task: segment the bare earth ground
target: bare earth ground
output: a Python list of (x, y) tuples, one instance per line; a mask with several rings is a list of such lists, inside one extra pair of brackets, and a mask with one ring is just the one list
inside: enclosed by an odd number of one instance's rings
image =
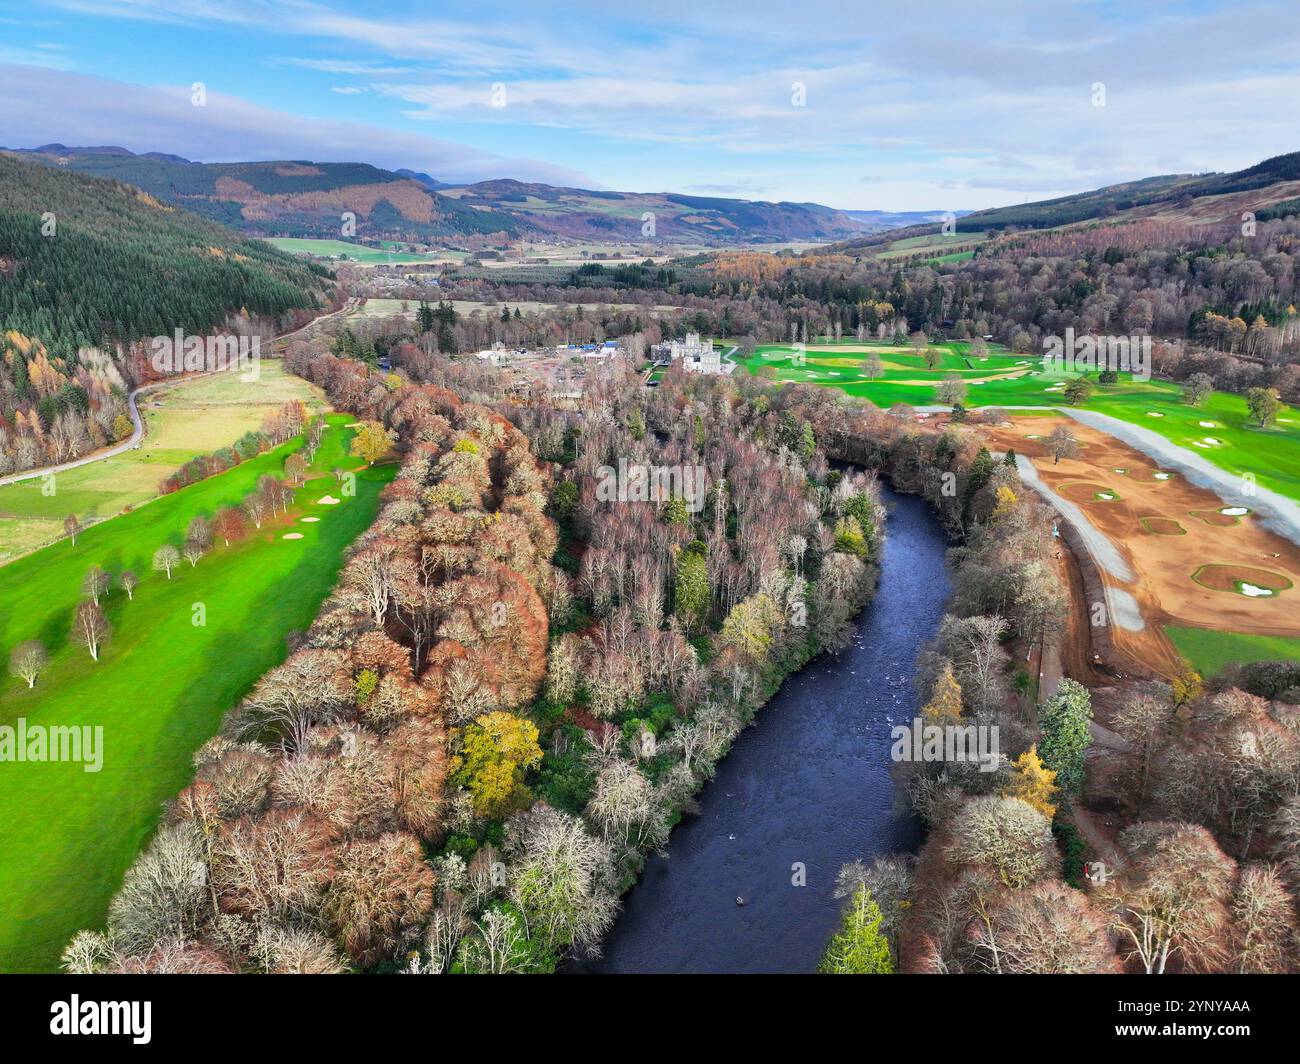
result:
[[(1176, 653), (1161, 629), (1165, 624), (1265, 635), (1300, 637), (1300, 547), (1263, 527), (1251, 514), (1233, 522), (1217, 512), (1226, 504), (1216, 495), (1176, 474), (1167, 480), (1158, 480), (1154, 474), (1167, 471), (1137, 450), (1104, 433), (1073, 420), (1035, 416), (1009, 419), (1009, 424), (983, 430), (996, 450), (1012, 449), (1030, 459), (1047, 487), (1076, 505), (1127, 564), (1132, 579), (1124, 580), (1107, 571), (1102, 577), (1109, 587), (1132, 595), (1146, 624), (1138, 631), (1112, 626), (1116, 648), (1155, 672), (1167, 672), (1176, 661)], [(1250, 598), (1235, 591), (1216, 591), (1195, 582), (1191, 575), (1207, 563), (1276, 572), (1298, 586), (1271, 597)], [(1080, 458), (1054, 464), (1043, 440), (1029, 438), (1031, 433), (1045, 438), (1058, 423), (1068, 425), (1082, 446)], [(1149, 530), (1141, 518), (1158, 518), (1153, 527), (1172, 528), (1165, 522), (1176, 521), (1186, 534), (1165, 536)], [(1079, 667), (1077, 639), (1067, 638), (1063, 650), (1077, 654), (1068, 673)], [(1094, 499), (1095, 491), (1115, 493), (1111, 501)]]

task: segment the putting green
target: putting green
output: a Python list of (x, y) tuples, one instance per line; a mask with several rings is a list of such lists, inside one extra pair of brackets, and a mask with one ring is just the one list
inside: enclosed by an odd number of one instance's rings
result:
[[(92, 774), (71, 763), (0, 763), (0, 971), (51, 971), (74, 931), (103, 925), (109, 901), (124, 872), (157, 823), (162, 805), (190, 781), (192, 754), (262, 673), (286, 657), (285, 635), (307, 627), (336, 580), (346, 548), (375, 518), (380, 491), (396, 471), (395, 465), (358, 470), (355, 493), (330, 508), (315, 505), (328, 490), (342, 495), (330, 469), (358, 465), (348, 454), (350, 416), (333, 415), (312, 466), (314, 476), (298, 489), (291, 510), (228, 548), (218, 545), (193, 568), (183, 561), (171, 578), (151, 571), (152, 554), (163, 542), (179, 543), (190, 518), (239, 501), (265, 473), (278, 473), (300, 438), (226, 472), (86, 530), (74, 546), (66, 539), (0, 569), (0, 656), (24, 640), (39, 638), (50, 651), (50, 661), (33, 691), (15, 677), (0, 682), (2, 724), (102, 726), (103, 767)], [(101, 602), (115, 630), (97, 664), (68, 637), (83, 575), (92, 563), (116, 573), (130, 567), (141, 579), (131, 601), (116, 586)], [(288, 528), (302, 530), (300, 541), (281, 540)], [(322, 518), (318, 523), (298, 523), (303, 513)], [(201, 603), (204, 625), (193, 623)]]

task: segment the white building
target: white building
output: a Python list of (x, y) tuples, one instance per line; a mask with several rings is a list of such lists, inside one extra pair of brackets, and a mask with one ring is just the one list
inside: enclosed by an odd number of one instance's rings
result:
[(667, 354), (671, 362), (681, 360), (684, 371), (716, 375), (723, 375), (731, 373), (735, 367), (733, 363), (723, 363), (721, 356), (721, 351), (716, 349), (712, 340), (702, 341), (698, 333), (688, 333), (684, 341), (671, 341), (667, 346)]

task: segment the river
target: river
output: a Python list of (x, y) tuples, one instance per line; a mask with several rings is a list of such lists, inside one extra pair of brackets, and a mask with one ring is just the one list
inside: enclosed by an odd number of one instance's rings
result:
[[(919, 648), (935, 634), (949, 597), (944, 537), (926, 502), (884, 490), (889, 512), (879, 593), (858, 618), (852, 644), (838, 655), (823, 654), (790, 678), (737, 741), (699, 797), (700, 815), (688, 817), (673, 831), (665, 856), (652, 856), (606, 940), (601, 960), (569, 964), (569, 970), (588, 973), (813, 972), (838, 919), (842, 902), (833, 895), (836, 874), (845, 861), (914, 848), (919, 840), (918, 826), (896, 798), (889, 753), (891, 724), (910, 720), (919, 704), (912, 682)], [(795, 885), (798, 864), (805, 869), (806, 886)]]

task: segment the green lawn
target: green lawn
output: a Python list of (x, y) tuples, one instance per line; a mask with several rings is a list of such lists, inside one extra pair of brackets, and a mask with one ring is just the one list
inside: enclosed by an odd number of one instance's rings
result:
[[(947, 374), (956, 373), (968, 383), (966, 407), (998, 406), (1008, 408), (1061, 404), (1061, 378), (1042, 374), (1040, 360), (990, 344), (987, 359), (969, 357), (966, 343), (952, 342), (937, 344), (941, 361), (932, 370), (909, 348), (876, 341), (863, 345), (847, 340), (838, 344), (810, 344), (803, 365), (794, 363), (789, 345), (763, 345), (744, 363), (752, 374), (770, 366), (777, 379), (835, 387), (885, 408), (899, 402), (919, 406), (938, 404), (937, 388)], [(1160, 381), (1135, 382), (1123, 373), (1118, 384), (1097, 387), (1091, 399), (1080, 406), (1150, 429), (1233, 474), (1252, 474), (1259, 485), (1300, 501), (1300, 411), (1284, 406), (1273, 424), (1263, 430), (1251, 422), (1243, 397), (1216, 391), (1199, 408), (1184, 404), (1178, 384)], [(872, 381), (862, 368), (871, 351), (880, 355), (883, 375)], [(979, 382), (979, 378), (1014, 373), (1018, 376)], [(844, 352), (814, 350), (821, 346), (846, 348)]]
[[(336, 466), (356, 467), (347, 454), (350, 417), (333, 414), (312, 468), (318, 475), (298, 490), (292, 512), (228, 548), (219, 545), (193, 568), (183, 561), (171, 581), (149, 569), (152, 553), (163, 541), (179, 542), (191, 517), (240, 500), (263, 473), (278, 472), (297, 440), (226, 472), (87, 530), (74, 546), (65, 540), (0, 569), (0, 652), (5, 662), (16, 643), (39, 637), (51, 651), (50, 663), (33, 691), (12, 677), (0, 682), (0, 723), (103, 726), (103, 771), (87, 774), (79, 764), (0, 763), (0, 971), (52, 971), (68, 938), (79, 928), (103, 926), (108, 902), (133, 858), (155, 827), (163, 803), (186, 785), (192, 774), (191, 755), (259, 676), (286, 656), (286, 634), (306, 628), (335, 582), (346, 547), (375, 519), (379, 492), (396, 471), (393, 465), (359, 471), (355, 497), (345, 497), (329, 471)], [(141, 578), (133, 602), (115, 588), (103, 603), (115, 630), (98, 664), (67, 638), (82, 576), (92, 562), (115, 572), (131, 567)], [(206, 626), (191, 623), (197, 602), (206, 610)], [(343, 500), (338, 506), (317, 503), (327, 493)], [(303, 534), (299, 541), (281, 538), (289, 530)], [(316, 524), (297, 520), (307, 515), (320, 517)]]
[(1300, 660), (1300, 638), (1274, 637), (1169, 626), (1164, 629), (1179, 652), (1204, 676), (1212, 676), (1229, 663), (1274, 660)]
[[(298, 254), (304, 253), (320, 257), (345, 257), (353, 261), (369, 264), (411, 264), (444, 261), (455, 256), (448, 252), (417, 254), (376, 249), (368, 246), (335, 239), (295, 238), (268, 238), (267, 242), (281, 250)], [(388, 246), (394, 242), (383, 242)]]

